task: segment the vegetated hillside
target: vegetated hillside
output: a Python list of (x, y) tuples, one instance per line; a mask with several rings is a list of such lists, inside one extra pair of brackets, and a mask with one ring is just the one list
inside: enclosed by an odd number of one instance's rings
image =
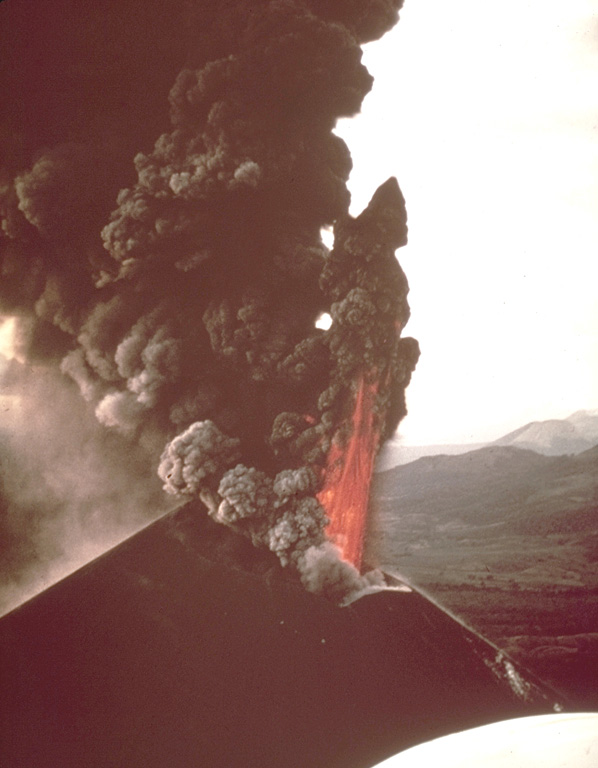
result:
[(370, 546), (386, 570), (400, 572), (423, 587), (548, 680), (574, 694), (589, 705), (598, 705), (598, 492), (598, 446), (576, 456), (551, 457), (511, 447), (491, 446), (463, 455), (430, 457), (378, 474), (373, 495), (377, 516)]
[(533, 450), (542, 454), (554, 456), (568, 454), (577, 454), (590, 449), (598, 443), (598, 413), (591, 411), (578, 411), (566, 419), (558, 420), (534, 421), (494, 441), (492, 445), (510, 446)]
[(546, 457), (532, 451), (508, 447), (490, 446), (459, 456), (440, 456), (428, 457), (378, 474), (375, 481), (374, 492), (387, 543), (392, 546), (393, 533), (401, 533), (403, 539), (442, 532), (464, 530), (479, 536), (489, 527), (505, 527), (502, 533), (561, 534), (569, 536), (591, 532), (596, 527), (598, 508), (598, 446), (577, 456)]

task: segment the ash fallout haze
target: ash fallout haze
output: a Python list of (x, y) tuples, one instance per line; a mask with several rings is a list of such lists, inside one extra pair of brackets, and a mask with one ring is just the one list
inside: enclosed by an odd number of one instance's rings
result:
[[(237, 529), (298, 572), (306, 588), (338, 600), (379, 580), (378, 573), (360, 574), (369, 482), (376, 452), (406, 414), (405, 391), (420, 353), (416, 340), (400, 336), (409, 316), (407, 280), (393, 253), (407, 242), (405, 202), (396, 179), (385, 174), (362, 213), (349, 216), (351, 158), (345, 142), (333, 132), (339, 119), (356, 115), (373, 84), (359, 46), (381, 38), (398, 20), (399, 0), (264, 0), (254, 3), (125, 1), (84, 4), (66, 0), (31, 7), (22, 0), (9, 0), (0, 6), (2, 44), (1, 311), (3, 317), (2, 532), (8, 545), (2, 570), (8, 605), (153, 519), (171, 505), (199, 496), (214, 520)], [(333, 228), (334, 247), (323, 245), (321, 230)], [(317, 321), (326, 313), (333, 319), (327, 330)]]

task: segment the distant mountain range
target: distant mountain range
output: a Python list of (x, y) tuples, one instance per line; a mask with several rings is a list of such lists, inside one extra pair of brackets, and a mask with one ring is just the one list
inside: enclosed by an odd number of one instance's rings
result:
[(555, 419), (531, 422), (490, 443), (429, 445), (423, 446), (389, 445), (378, 458), (377, 471), (379, 472), (412, 462), (422, 457), (444, 455), (449, 456), (463, 454), (487, 446), (509, 446), (529, 450), (547, 456), (576, 455), (598, 445), (598, 410), (580, 410), (565, 419)]

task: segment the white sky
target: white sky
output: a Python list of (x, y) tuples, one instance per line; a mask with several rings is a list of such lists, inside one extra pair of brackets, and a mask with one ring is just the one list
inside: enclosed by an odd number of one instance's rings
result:
[(366, 205), (376, 187), (390, 175), (396, 175), (406, 198), (409, 218), (409, 245), (397, 253), (409, 280), (412, 318), (404, 333), (417, 337), (423, 352), (408, 392), (409, 415), (399, 429), (405, 443), (418, 444), (491, 440), (532, 420), (565, 417), (577, 409), (598, 407), (598, 140), (598, 0), (507, 0), (493, 4), (472, 0), (406, 0), (399, 25), (382, 40), (365, 47), (364, 62), (377, 80), (360, 117), (339, 123), (338, 131), (351, 147), (355, 167), (350, 181), (354, 215)]

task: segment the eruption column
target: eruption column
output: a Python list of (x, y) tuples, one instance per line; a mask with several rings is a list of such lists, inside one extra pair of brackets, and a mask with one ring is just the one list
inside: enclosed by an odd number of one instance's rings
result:
[[(362, 63), (362, 44), (378, 39), (397, 22), (402, 0), (230, 0), (174, 0), (167, 7), (156, 0), (123, 0), (109, 9), (57, 0), (61, 8), (31, 22), (25, 3), (1, 3), (0, 38), (27, 42), (0, 89), (26, 110), (0, 110), (5, 162), (0, 171), (0, 315), (19, 316), (19, 355), (30, 364), (52, 365), (69, 399), (80, 390), (86, 415), (97, 418), (109, 433), (93, 427), (99, 452), (143, 450), (143, 471), (133, 473), (144, 489), (154, 469), (171, 495), (205, 499), (209, 515), (274, 551), (284, 565), (296, 568), (306, 587), (338, 598), (362, 581), (329, 540), (338, 541), (348, 562), (360, 562), (370, 476), (378, 443), (391, 436), (405, 412), (404, 392), (417, 359), (417, 343), (399, 336), (408, 318), (407, 282), (393, 252), (406, 243), (406, 208), (396, 178), (383, 183), (358, 218), (349, 215), (350, 152), (334, 131), (339, 118), (355, 116), (374, 81)], [(334, 229), (334, 248), (323, 245), (321, 229)], [(323, 312), (333, 319), (329, 329), (314, 327)], [(36, 559), (44, 544), (40, 538), (31, 549)], [(55, 466), (39, 475), (55, 476)]]

